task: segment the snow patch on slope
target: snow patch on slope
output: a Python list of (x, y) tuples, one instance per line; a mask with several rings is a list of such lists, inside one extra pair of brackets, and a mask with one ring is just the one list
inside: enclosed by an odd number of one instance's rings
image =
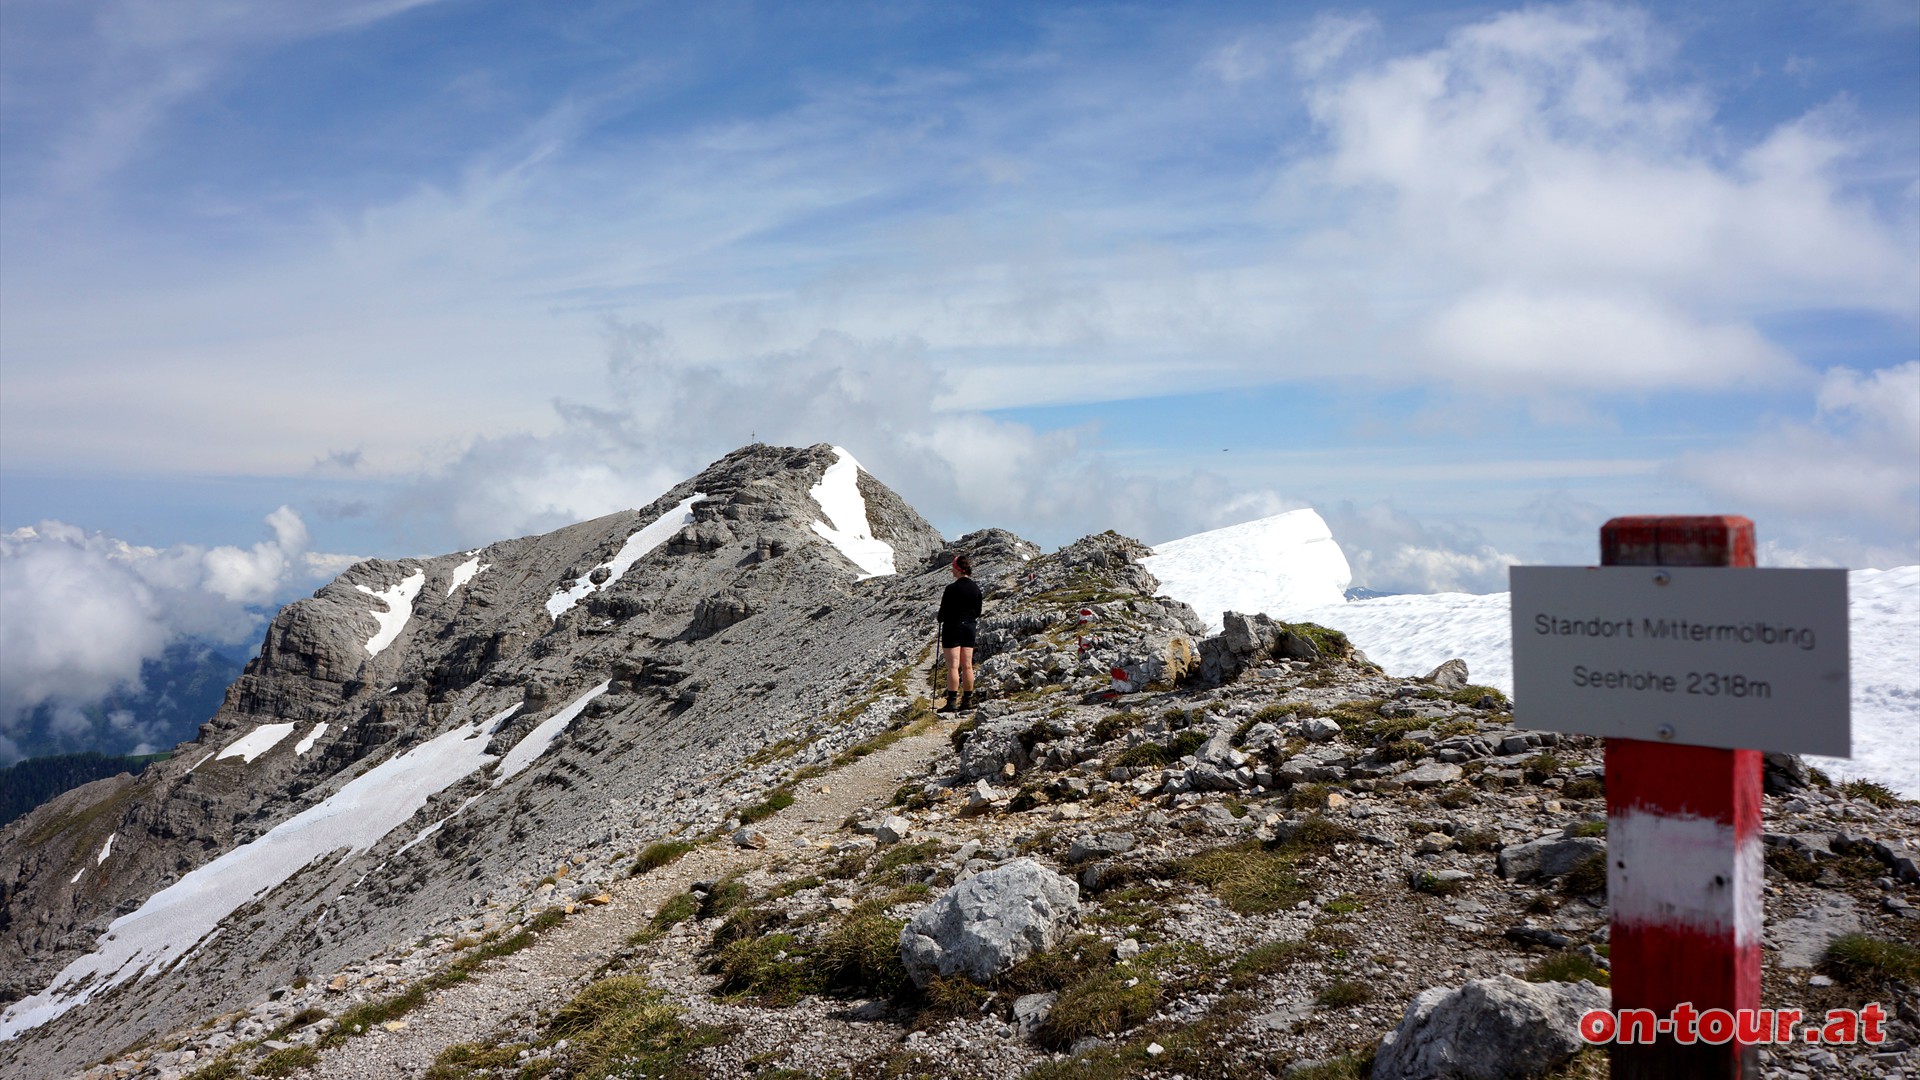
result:
[(691, 506), (707, 497), (704, 493), (696, 492), (663, 514), (660, 518), (631, 535), (614, 557), (592, 569), (606, 568), (610, 575), (597, 586), (591, 580), (592, 570), (553, 595), (545, 604), (549, 614), (555, 620), (586, 597), (617, 582), (636, 562), (668, 540), (683, 526), (692, 522)]
[(411, 617), (413, 601), (424, 585), (426, 576), (424, 570), (417, 570), (397, 584), (377, 593), (365, 585), (355, 585), (356, 589), (386, 604), (386, 611), (374, 610), (370, 612), (378, 625), (378, 632), (366, 642), (369, 657), (377, 655), (395, 641)]
[(611, 685), (610, 681), (600, 683), (541, 723), (520, 740), (503, 758), (491, 786), (497, 788), (524, 769), (545, 752), (559, 735), (584, 709), (588, 703), (608, 690)]
[(290, 722), (260, 725), (219, 752), (216, 759), (223, 759), (237, 756), (247, 763), (269, 750), (293, 731), (296, 725)]
[(317, 722), (314, 728), (296, 744), (294, 751), (297, 756), (302, 756), (312, 748), (316, 742), (325, 732), (330, 725), (326, 722)]
[(45, 990), (13, 1003), (0, 1017), (0, 1042), (50, 1021), (102, 991), (137, 977), (157, 973), (183, 958), (214, 933), (225, 916), (278, 885), (313, 860), (347, 848), (349, 857), (365, 850), (416, 813), (435, 794), (495, 759), (484, 750), (499, 718), (453, 729), (385, 762), (352, 781), (324, 801), (281, 823), (263, 836), (221, 855), (148, 898), (139, 909), (114, 921), (91, 952), (64, 968)]
[(491, 568), (491, 564), (481, 564), (477, 555), (460, 564), (454, 568), (446, 595), (451, 596), (457, 589), (471, 581), (480, 573)]
[(1279, 619), (1298, 609), (1342, 603), (1352, 576), (1350, 566), (1323, 519), (1313, 509), (1302, 509), (1166, 542), (1153, 548), (1153, 555), (1141, 560), (1142, 565), (1160, 581), (1163, 594), (1190, 604), (1212, 633), (1221, 632), (1223, 613), (1230, 610), (1248, 614), (1262, 612)]
[(896, 573), (894, 549), (888, 544), (872, 536), (864, 500), (858, 489), (859, 464), (845, 448), (834, 446), (838, 459), (826, 469), (820, 481), (809, 492), (828, 520), (813, 522), (811, 528), (863, 571), (857, 580)]

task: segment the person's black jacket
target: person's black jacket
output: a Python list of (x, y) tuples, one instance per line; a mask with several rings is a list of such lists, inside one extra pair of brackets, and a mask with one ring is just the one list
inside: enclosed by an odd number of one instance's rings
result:
[(983, 591), (971, 577), (962, 577), (955, 580), (944, 589), (937, 619), (943, 624), (974, 621), (982, 613)]

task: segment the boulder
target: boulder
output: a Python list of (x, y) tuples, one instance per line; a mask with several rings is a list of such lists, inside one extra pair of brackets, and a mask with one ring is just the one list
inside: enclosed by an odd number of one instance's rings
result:
[(1530, 983), (1505, 975), (1470, 981), (1457, 988), (1436, 987), (1423, 991), (1411, 1002), (1400, 1025), (1380, 1042), (1372, 1074), (1373, 1080), (1504, 1080), (1541, 1075), (1571, 1059), (1583, 1046), (1577, 1026), (1585, 1011), (1610, 1007), (1609, 992), (1589, 983)]
[(1459, 781), (1465, 772), (1458, 765), (1441, 763), (1427, 763), (1405, 773), (1401, 778), (1404, 784), (1410, 787), (1424, 787)]
[(1235, 768), (1244, 763), (1246, 757), (1231, 746), (1231, 731), (1222, 730), (1214, 733), (1196, 751), (1196, 759), (1202, 763), (1226, 769)]
[(1455, 658), (1442, 663), (1424, 677), (1421, 681), (1431, 684), (1438, 690), (1459, 690), (1469, 685), (1469, 671), (1465, 661)]
[(961, 975), (982, 983), (1008, 970), (1026, 957), (1059, 944), (1078, 922), (1080, 903), (1076, 883), (1030, 859), (1017, 859), (1003, 866), (977, 874), (949, 889), (915, 916), (901, 931), (902, 963), (917, 986), (925, 987), (934, 976)]
[(1057, 991), (1024, 995), (1016, 999), (1012, 1008), (1013, 1027), (1021, 1038), (1031, 1038), (1050, 1014), (1058, 997)]
[(1117, 832), (1113, 833), (1097, 833), (1075, 840), (1069, 851), (1068, 858), (1069, 863), (1077, 863), (1092, 859), (1103, 859), (1132, 850), (1138, 841), (1132, 833)]
[(1763, 755), (1763, 782), (1765, 794), (1783, 796), (1810, 785), (1810, 777), (1804, 761), (1799, 755), (1781, 752), (1768, 752)]
[(1508, 846), (1500, 851), (1497, 858), (1498, 871), (1502, 877), (1517, 881), (1550, 880), (1561, 877), (1570, 872), (1595, 853), (1604, 853), (1606, 846), (1604, 839), (1596, 837), (1567, 837), (1561, 834), (1552, 834), (1519, 844)]
[(1322, 742), (1327, 741), (1339, 735), (1341, 730), (1337, 722), (1325, 717), (1310, 717), (1301, 722), (1301, 734), (1311, 742)]
[(1185, 789), (1193, 791), (1214, 791), (1225, 792), (1242, 790), (1248, 785), (1235, 770), (1202, 763), (1193, 766), (1186, 770), (1184, 775)]

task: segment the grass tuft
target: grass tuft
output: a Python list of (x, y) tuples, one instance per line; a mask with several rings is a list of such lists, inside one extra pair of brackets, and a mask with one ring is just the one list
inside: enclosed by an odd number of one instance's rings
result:
[(1544, 958), (1526, 971), (1523, 977), (1530, 982), (1576, 982), (1584, 980), (1600, 987), (1610, 986), (1610, 974), (1579, 952), (1566, 951)]
[(1604, 852), (1595, 852), (1584, 859), (1569, 872), (1561, 882), (1561, 891), (1570, 896), (1606, 895), (1608, 874), (1607, 859)]
[(1848, 797), (1861, 800), (1883, 809), (1893, 809), (1903, 802), (1896, 793), (1884, 785), (1874, 781), (1862, 779), (1845, 782), (1841, 787), (1842, 792)]
[(1373, 992), (1366, 984), (1353, 981), (1341, 980), (1333, 983), (1322, 990), (1316, 997), (1316, 1005), (1323, 1008), (1346, 1008), (1365, 1003), (1373, 1000)]
[(1889, 989), (1892, 983), (1920, 983), (1920, 948), (1902, 942), (1872, 937), (1855, 932), (1836, 939), (1828, 946), (1824, 967), (1833, 977), (1854, 987), (1875, 987)]
[(286, 1077), (317, 1065), (319, 1061), (319, 1051), (311, 1046), (291, 1046), (269, 1054), (253, 1068), (253, 1075), (261, 1077)]
[(724, 1040), (725, 1032), (709, 1025), (683, 1025), (680, 1011), (668, 1002), (667, 997), (636, 976), (615, 976), (592, 984), (559, 1010), (548, 1030), (550, 1035), (568, 1040), (569, 1046), (565, 1052), (572, 1075), (582, 1080), (597, 1080), (614, 1075), (664, 1077), (697, 1075), (687, 1063), (693, 1052)]
[(1061, 990), (1052, 1010), (1036, 1032), (1040, 1044), (1056, 1049), (1066, 1049), (1081, 1038), (1114, 1034), (1142, 1024), (1153, 1015), (1161, 1000), (1161, 988), (1157, 980), (1144, 972), (1136, 973), (1127, 965), (1095, 972)]
[(1182, 878), (1207, 886), (1231, 909), (1242, 915), (1269, 914), (1308, 898), (1310, 890), (1290, 871), (1295, 861), (1290, 853), (1265, 851), (1259, 841), (1249, 841), (1203, 851), (1179, 860), (1174, 865), (1176, 873)]

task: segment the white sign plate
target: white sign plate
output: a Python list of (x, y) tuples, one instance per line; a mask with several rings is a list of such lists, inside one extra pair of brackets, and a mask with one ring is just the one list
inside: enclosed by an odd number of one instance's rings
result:
[(1851, 754), (1847, 576), (1845, 570), (1669, 567), (1516, 567), (1510, 568), (1515, 724), (1525, 728), (1686, 744), (1847, 757)]

